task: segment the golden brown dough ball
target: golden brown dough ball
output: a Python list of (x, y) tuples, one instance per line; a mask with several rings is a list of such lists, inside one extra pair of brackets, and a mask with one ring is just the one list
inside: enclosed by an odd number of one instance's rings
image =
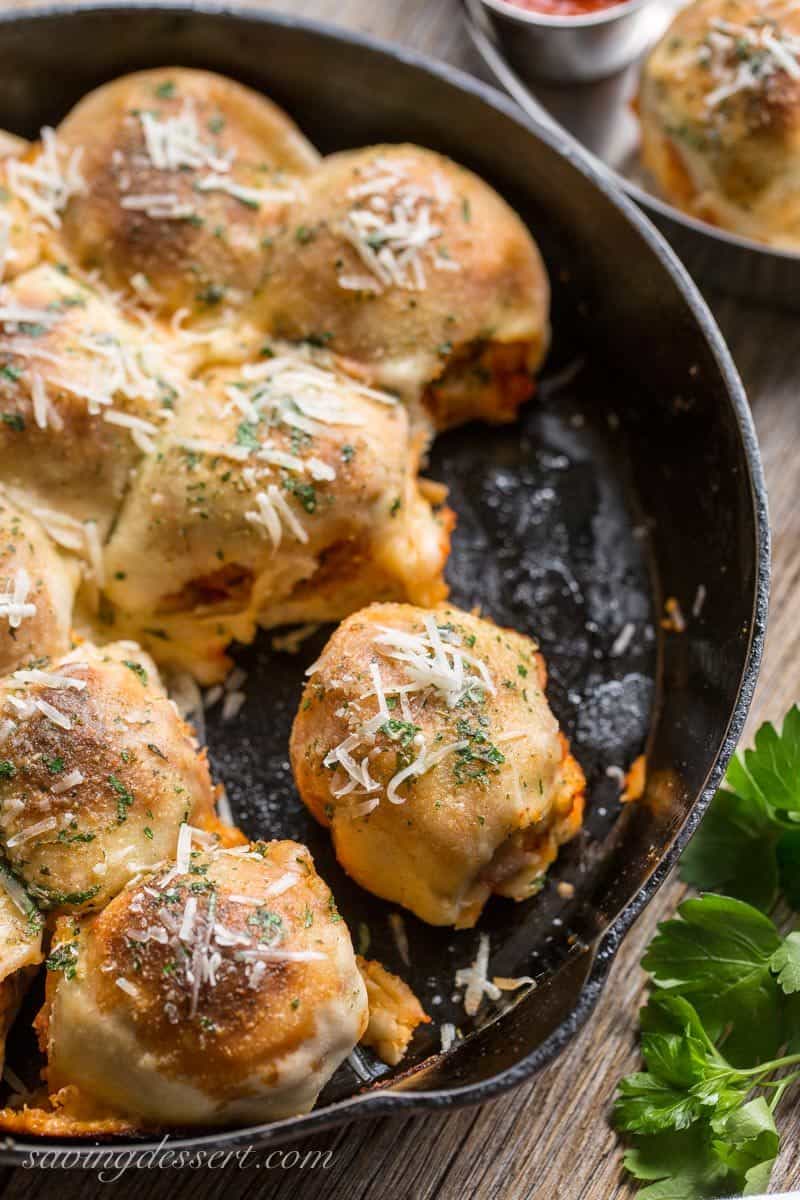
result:
[(225, 672), (224, 648), (231, 639), (250, 641), (257, 627), (336, 619), (375, 598), (410, 598), (434, 604), (447, 593), (441, 576), (449, 547), (450, 511), (435, 513), (417, 480), (418, 454), (404, 406), (343, 373), (276, 346), (274, 356), (240, 371), (222, 370), (205, 377), (185, 401), (137, 475), (124, 504), (105, 556), (106, 592), (133, 630), (165, 661), (186, 667), (207, 683)]
[(73, 603), (79, 576), (77, 561), (59, 552), (36, 519), (18, 508), (0, 490), (0, 676), (43, 657), (54, 657), (67, 652), (70, 646)]
[(520, 901), (535, 893), (560, 844), (578, 832), (582, 819), (584, 780), (544, 696), (545, 669), (535, 641), (448, 606), (429, 611), (405, 605), (375, 604), (343, 621), (312, 669), (291, 733), (291, 762), (300, 795), (317, 819), (331, 828), (336, 856), (348, 874), (369, 891), (406, 907), (433, 925), (472, 926), (493, 891)]
[(645, 63), (638, 100), (642, 131), (642, 158), (666, 198), (691, 215), (749, 238), (791, 250), (800, 250), (800, 7), (777, 0), (700, 0), (681, 10)]
[(61, 123), (57, 135), (67, 151), (80, 150), (85, 191), (73, 197), (63, 216), (63, 241), (82, 267), (98, 270), (113, 288), (127, 291), (154, 310), (168, 315), (185, 308), (190, 314), (218, 321), (229, 304), (234, 306), (258, 285), (263, 275), (263, 245), (302, 190), (304, 179), (319, 157), (286, 114), (262, 96), (229, 79), (203, 71), (169, 68), (142, 72), (117, 79), (86, 96)]
[(61, 969), (52, 972), (47, 1023), (48, 1079), (52, 1089), (72, 1084), (100, 1102), (150, 1124), (219, 1125), (273, 1120), (309, 1111), (325, 1083), (357, 1043), (367, 1024), (367, 997), (345, 925), (307, 850), (294, 842), (254, 843), (237, 851), (193, 852), (125, 889), (100, 915), (59, 934)]
[(421, 396), (438, 429), (478, 417), (493, 421), (510, 421), (533, 390), (531, 374), (543, 360), (549, 338), (549, 284), (537, 247), (519, 217), (484, 181), (444, 157), (409, 144), (348, 151), (327, 158), (307, 183), (308, 199), (292, 210), (286, 229), (275, 241), (268, 260), (269, 275), (257, 300), (260, 318), (276, 337), (322, 341), (333, 351), (366, 366), (373, 381), (416, 402)]
[[(153, 333), (125, 320), (106, 297), (67, 273), (47, 264), (16, 278), (0, 295), (0, 477), (13, 499), (26, 503), (62, 547), (84, 554), (106, 532), (129, 481), (129, 475), (170, 413), (178, 389), (173, 385), (174, 366), (166, 350)], [(93, 522), (93, 531), (82, 528), (83, 522)], [(89, 554), (96, 570), (98, 556)]]
[(152, 660), (133, 643), (119, 642), (100, 648), (87, 644), (46, 665), (18, 671), (0, 681), (0, 841), (10, 865), (39, 904), (66, 912), (99, 907), (113, 897), (133, 875), (174, 854), (180, 828), (188, 819), (213, 829), (213, 795), (205, 755), (199, 752), (190, 727), (183, 722), (164, 691)]

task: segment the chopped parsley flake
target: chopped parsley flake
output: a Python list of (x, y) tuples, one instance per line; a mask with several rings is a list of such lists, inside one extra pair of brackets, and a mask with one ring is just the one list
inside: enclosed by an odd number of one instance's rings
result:
[(140, 678), (143, 685), (146, 685), (148, 681), (148, 676), (146, 671), (140, 663), (132, 660), (123, 660), (123, 665), (129, 669)]

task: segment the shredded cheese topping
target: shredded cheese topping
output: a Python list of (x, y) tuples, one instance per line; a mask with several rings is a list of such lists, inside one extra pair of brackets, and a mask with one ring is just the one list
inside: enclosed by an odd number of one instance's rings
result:
[[(217, 192), (227, 194), (245, 206), (256, 209), (268, 204), (285, 204), (297, 199), (302, 193), (300, 183), (277, 180), (268, 188), (255, 188), (237, 182), (230, 176), (237, 156), (233, 148), (224, 150), (202, 137), (193, 98), (186, 98), (179, 112), (164, 118), (150, 111), (140, 111), (138, 115), (144, 142), (145, 162), (154, 171), (175, 176), (177, 181), (184, 172), (208, 172), (192, 180), (193, 191), (199, 194)], [(155, 190), (138, 194), (130, 194), (130, 172), (119, 169), (118, 184), (122, 194), (120, 204), (124, 209), (143, 212), (153, 220), (189, 220), (196, 216), (195, 206), (180, 196), (177, 191)], [(118, 165), (121, 169), (125, 159), (121, 154)]]
[(393, 286), (412, 291), (424, 290), (427, 285), (426, 264), (437, 270), (458, 271), (461, 264), (448, 256), (440, 241), (444, 230), (445, 213), (453, 201), (452, 189), (441, 172), (434, 175), (431, 189), (413, 182), (407, 161), (378, 157), (363, 170), (363, 179), (349, 188), (347, 195), (352, 204), (339, 230), (342, 237), (355, 251), (365, 271), (357, 274), (340, 269), (337, 278), (339, 286), (346, 290), (357, 290), (378, 294)]
[(431, 687), (442, 696), (451, 709), (472, 692), (480, 696), (497, 692), (487, 667), (481, 659), (464, 648), (460, 637), (455, 631), (439, 628), (433, 613), (424, 615), (425, 632), (414, 633), (383, 626), (374, 640), (379, 651), (387, 657), (403, 665), (409, 682), (404, 692), (421, 691)]
[[(495, 695), (496, 689), (486, 663), (463, 647), (462, 637), (450, 626), (438, 626), (434, 613), (423, 616), (424, 632), (411, 632), (380, 625), (372, 642), (380, 654), (402, 665), (407, 682), (385, 687), (377, 661), (370, 664), (372, 687), (361, 699), (375, 696), (379, 711), (325, 755), (323, 766), (337, 771), (330, 792), (337, 799), (350, 795), (362, 797), (350, 810), (353, 817), (367, 817), (380, 803), (379, 793), (384, 792), (390, 804), (403, 804), (406, 798), (398, 791), (406, 781), (426, 774), (449, 756), (467, 748), (470, 740), (462, 738), (442, 745), (429, 746), (422, 730), (416, 731), (411, 742), (416, 752), (414, 759), (396, 772), (385, 787), (370, 774), (369, 759), (375, 745), (375, 735), (391, 717), (387, 697), (395, 697), (399, 702), (403, 719), (410, 722), (409, 697), (434, 691), (451, 709), (465, 698), (481, 699), (487, 694)], [(506, 741), (525, 733), (506, 734)], [(306, 674), (314, 674), (318, 664), (313, 664)], [(354, 752), (361, 749), (365, 752), (357, 759)]]
[[(164, 406), (165, 397), (172, 399), (179, 393), (178, 381), (157, 344), (127, 336), (127, 330), (115, 323), (95, 325), (91, 313), (84, 324), (67, 318), (71, 309), (60, 302), (71, 299), (71, 294), (56, 292), (52, 307), (38, 309), (17, 302), (7, 287), (0, 289), (0, 323), (6, 336), (0, 340), (0, 353), (17, 367), (21, 384), (30, 394), (36, 427), (62, 432), (65, 422), (53, 398), (58, 393), (66, 393), (85, 403), (88, 414), (95, 416), (101, 413), (106, 422), (126, 430), (141, 453), (151, 453), (159, 430), (155, 420), (166, 421), (172, 417), (171, 409)], [(154, 419), (146, 419), (113, 406), (120, 400), (146, 406)], [(59, 326), (51, 339), (40, 335), (49, 333)]]
[(187, 97), (177, 115), (161, 118), (148, 111), (141, 111), (139, 115), (146, 151), (151, 166), (158, 171), (178, 171), (183, 168), (197, 170), (205, 167), (219, 173), (224, 173), (230, 170), (233, 155), (220, 153), (212, 144), (203, 142), (200, 133), (195, 106), (191, 99)]
[(446, 1053), (452, 1046), (456, 1040), (456, 1028), (453, 1023), (445, 1022), (440, 1027), (440, 1032), (441, 1052)]
[(266, 490), (257, 492), (255, 498), (257, 509), (245, 512), (245, 518), (260, 529), (268, 536), (272, 544), (273, 550), (277, 550), (282, 541), (284, 529), (294, 537), (296, 541), (305, 544), (309, 542), (309, 535), (287, 502), (280, 489), (276, 484), (269, 484)]
[(79, 168), (84, 151), (80, 146), (68, 154), (58, 142), (55, 132), (52, 128), (46, 127), (41, 130), (41, 151), (31, 163), (13, 158), (7, 160), (7, 174), (10, 191), (28, 208), (32, 215), (52, 228), (59, 228), (62, 223), (60, 217), (72, 197), (85, 192), (87, 186)]
[(18, 567), (14, 573), (13, 577), (6, 582), (6, 590), (0, 593), (0, 619), (7, 619), (10, 629), (18, 629), (24, 619), (30, 618), (36, 615), (37, 607), (35, 603), (28, 601), (31, 585), (30, 577), (25, 567)]
[(762, 90), (768, 79), (781, 71), (792, 80), (800, 79), (800, 38), (783, 32), (774, 20), (759, 18), (746, 24), (734, 23), (719, 19), (714, 21), (698, 52), (699, 59), (709, 70), (712, 78), (719, 80), (718, 85), (705, 95), (705, 103), (708, 108), (716, 108), (729, 98), (744, 91)]
[[(201, 1013), (204, 992), (207, 996), (225, 976), (235, 973), (252, 990), (261, 985), (270, 963), (311, 963), (326, 959), (322, 951), (287, 946), (287, 923), (266, 907), (267, 903), (298, 885), (302, 876), (290, 869), (276, 876), (258, 895), (230, 894), (211, 888), (193, 892), (185, 885), (192, 863), (192, 842), (208, 843), (206, 834), (184, 823), (179, 834), (175, 865), (155, 879), (150, 878), (131, 902), (128, 941), (143, 947), (151, 942), (174, 949), (174, 969), (169, 972), (164, 1009), (167, 1020), (174, 1025), (187, 1016), (191, 1019)], [(223, 921), (220, 901), (245, 909), (244, 927)], [(209, 860), (222, 855), (265, 862), (246, 847), (229, 850), (209, 849)], [(145, 915), (145, 901), (151, 902)]]
[(499, 1000), (501, 993), (500, 988), (488, 980), (488, 969), (490, 954), (490, 940), (488, 934), (480, 934), (478, 951), (474, 962), (467, 968), (461, 968), (456, 972), (455, 983), (457, 988), (466, 988), (463, 999), (465, 1012), (470, 1016), (476, 1015), (485, 996), (492, 1001)]
[(253, 493), (253, 507), (246, 511), (245, 518), (269, 541), (273, 554), (287, 536), (304, 545), (309, 542), (309, 535), (292, 501), (275, 481), (276, 470), (311, 479), (315, 483), (331, 483), (338, 477), (334, 466), (316, 455), (291, 452), (278, 445), (268, 432), (276, 428), (311, 437), (325, 433), (328, 426), (358, 427), (366, 423), (363, 415), (353, 408), (353, 396), (393, 407), (395, 398), (305, 361), (284, 355), (243, 368), (243, 383), (225, 388), (226, 403), (219, 413), (222, 419), (233, 413), (250, 424), (242, 441), (226, 441), (203, 437), (180, 437), (176, 444), (187, 452), (228, 459), (242, 465), (241, 480)]

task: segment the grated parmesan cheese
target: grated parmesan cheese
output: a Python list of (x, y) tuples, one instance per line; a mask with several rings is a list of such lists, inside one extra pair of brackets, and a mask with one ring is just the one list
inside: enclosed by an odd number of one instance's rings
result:
[(86, 520), (84, 524), (84, 532), (86, 553), (92, 577), (97, 587), (102, 588), (105, 582), (105, 572), (102, 546), (96, 520)]
[(284, 527), (299, 543), (306, 544), (309, 540), (309, 535), (293, 512), (277, 485), (269, 484), (266, 490), (257, 492), (255, 498), (257, 510), (245, 512), (245, 519), (265, 531), (272, 543), (273, 550), (277, 550), (282, 541)]
[(491, 675), (482, 660), (463, 649), (460, 637), (450, 631), (446, 642), (433, 615), (429, 613), (424, 616), (425, 633), (413, 633), (382, 626), (374, 640), (380, 652), (403, 665), (411, 686), (405, 690), (424, 690), (430, 687), (439, 692), (452, 708), (474, 689), (494, 695), (496, 691)]
[(533, 977), (526, 975), (518, 977), (506, 977), (494, 976), (491, 983), (502, 992), (509, 992), (518, 990), (524, 986), (529, 985), (533, 987), (537, 986), (536, 981)]
[(610, 657), (620, 656), (626, 653), (632, 641), (636, 631), (635, 626), (632, 622), (627, 622), (617, 635), (610, 649)]
[(365, 178), (348, 189), (347, 195), (352, 204), (339, 228), (340, 235), (354, 250), (366, 272), (356, 274), (346, 271), (339, 271), (337, 282), (343, 289), (380, 293), (393, 286), (416, 291), (426, 289), (425, 256), (436, 270), (457, 271), (462, 268), (436, 245), (443, 235), (443, 223), (453, 197), (449, 184), (439, 172), (434, 176), (432, 189), (424, 189), (410, 180), (408, 162), (377, 158), (365, 171)]
[(51, 787), (51, 792), (57, 796), (80, 785), (85, 781), (85, 777), (80, 770), (75, 769), (66, 775)]
[(178, 171), (184, 168), (196, 170), (205, 167), (220, 173), (228, 172), (233, 158), (218, 153), (214, 146), (202, 141), (193, 100), (186, 98), (179, 113), (163, 119), (148, 111), (142, 111), (138, 114), (150, 164), (156, 171)]
[(68, 731), (72, 729), (72, 723), (70, 719), (47, 701), (38, 699), (34, 701), (36, 708), (54, 724), (60, 728)]
[(775, 22), (761, 21), (759, 18), (742, 25), (717, 18), (699, 50), (699, 56), (712, 78), (719, 80), (718, 85), (705, 95), (705, 107), (712, 109), (741, 92), (762, 90), (767, 79), (781, 71), (792, 80), (800, 80), (800, 38), (782, 32)]
[(238, 715), (246, 700), (246, 696), (244, 692), (240, 691), (230, 691), (224, 697), (222, 709), (222, 720), (227, 722), (232, 720)]
[(21, 669), (12, 673), (12, 677), (18, 684), (25, 685), (33, 684), (53, 689), (71, 689), (77, 691), (83, 691), (87, 686), (86, 681), (70, 675), (45, 671), (37, 668), (32, 669)]
[(701, 616), (705, 603), (707, 595), (707, 590), (704, 584), (700, 583), (697, 587), (691, 610), (692, 617), (696, 619)]
[(192, 828), (185, 822), (181, 824), (178, 837), (176, 851), (176, 866), (178, 874), (185, 874), (188, 870), (190, 862), (191, 845), (192, 837)]
[(117, 977), (115, 981), (116, 986), (122, 991), (133, 998), (137, 998), (139, 993), (135, 985), (128, 980), (122, 977)]
[(195, 211), (192, 206), (180, 201), (176, 193), (151, 193), (138, 195), (124, 195), (119, 202), (122, 208), (133, 211), (141, 211), (154, 220), (188, 220), (195, 216)]
[(289, 203), (299, 198), (300, 193), (297, 187), (289, 185), (283, 188), (258, 189), (237, 184), (226, 175), (212, 174), (196, 181), (195, 188), (201, 192), (223, 192), (251, 208), (259, 208), (264, 205)]
[(57, 827), (57, 819), (53, 816), (49, 816), (29, 826), (22, 829), (7, 840), (6, 844), (9, 849), (13, 848), (41, 835)]
[(24, 887), (18, 881), (8, 868), (2, 868), (0, 872), (0, 886), (6, 893), (13, 904), (24, 917), (29, 918), (35, 907)]
[(402, 960), (406, 965), (410, 965), (410, 951), (408, 938), (405, 923), (401, 914), (393, 912), (389, 914), (387, 920), (399, 954)]
[(500, 998), (500, 989), (487, 978), (490, 949), (490, 940), (488, 934), (480, 934), (479, 945), (475, 960), (470, 967), (460, 969), (456, 972), (455, 981), (457, 988), (465, 988), (463, 1003), (465, 1011), (470, 1017), (476, 1015), (485, 996), (494, 1001)]
[(10, 158), (7, 163), (7, 174), (9, 189), (29, 210), (34, 218), (39, 218), (52, 228), (59, 228), (61, 224), (60, 216), (73, 196), (84, 193), (87, 186), (79, 168), (83, 153), (82, 147), (75, 148), (67, 155), (58, 141), (54, 129), (45, 126), (41, 131), (42, 149), (32, 163)]
[(440, 1027), (440, 1032), (441, 1052), (446, 1053), (452, 1046), (456, 1039), (456, 1028), (453, 1023), (445, 1022)]
[(292, 654), (297, 654), (303, 642), (317, 633), (321, 626), (317, 623), (308, 623), (290, 631), (285, 634), (272, 636), (271, 645), (274, 650), (285, 653)]
[(13, 579), (9, 580), (6, 591), (0, 593), (0, 619), (7, 618), (10, 629), (18, 629), (24, 619), (35, 616), (37, 611), (36, 603), (27, 601), (31, 584), (30, 576), (24, 567), (18, 567), (14, 574)]

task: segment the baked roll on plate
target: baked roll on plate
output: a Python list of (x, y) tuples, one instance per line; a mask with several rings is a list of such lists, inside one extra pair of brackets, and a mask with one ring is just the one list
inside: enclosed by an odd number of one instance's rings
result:
[(644, 65), (638, 102), (642, 133), (642, 159), (666, 198), (690, 214), (738, 234), (788, 250), (800, 251), (800, 7), (774, 0), (697, 0), (680, 11)]
[(492, 892), (521, 901), (535, 893), (560, 844), (573, 836), (581, 826), (585, 782), (544, 696), (546, 671), (536, 644), (527, 637), (447, 606), (428, 611), (406, 605), (376, 604), (344, 620), (312, 668), (291, 733), (291, 761), (300, 796), (319, 821), (330, 828), (338, 861), (359, 884), (377, 895), (400, 904), (433, 925), (474, 925)]

